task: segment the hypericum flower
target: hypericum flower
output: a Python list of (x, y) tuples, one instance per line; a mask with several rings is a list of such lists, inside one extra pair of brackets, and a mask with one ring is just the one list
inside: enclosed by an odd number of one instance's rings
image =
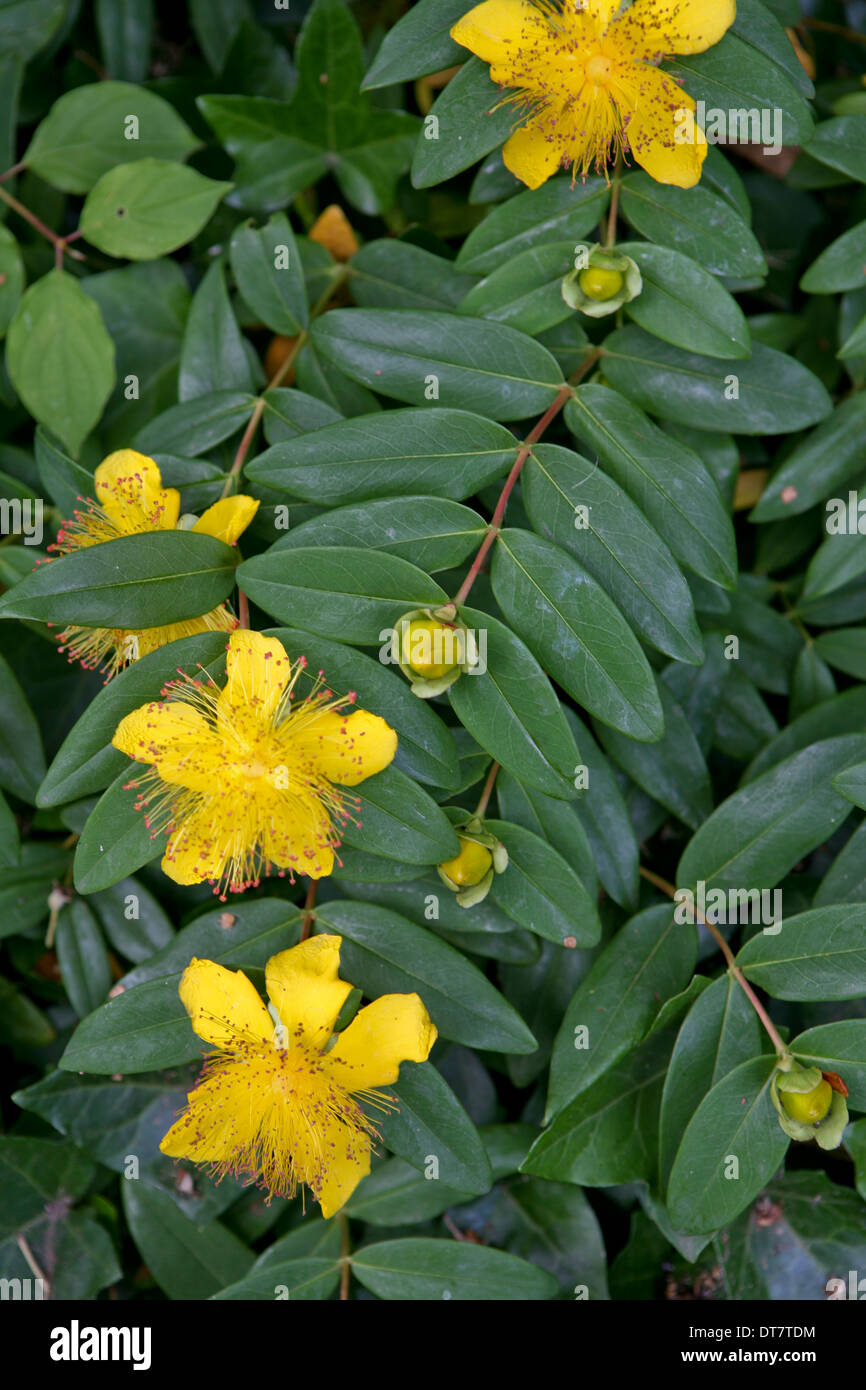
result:
[[(180, 517), (180, 494), (175, 488), (163, 489), (160, 471), (154, 460), (128, 448), (109, 455), (94, 472), (97, 502), (85, 498), (86, 509), (74, 512), (74, 520), (65, 522), (50, 550), (65, 554), (125, 536), (180, 528), (206, 534), (233, 545), (251, 522), (260, 502), (241, 494), (217, 501), (198, 519), (192, 516)], [(232, 631), (238, 621), (224, 604), (201, 616), (139, 631), (69, 626), (60, 635), (60, 650), (68, 653), (70, 661), (79, 661), (86, 669), (102, 669), (109, 680), (132, 662), (174, 640), (210, 630)]]
[(459, 818), (459, 813), (455, 813), (460, 850), (456, 857), (438, 865), (439, 876), (449, 889), (455, 892), (458, 905), (467, 909), (486, 898), (495, 875), (503, 873), (508, 866), (508, 853), (501, 841), (485, 828), (483, 820), (475, 815), (462, 822)]
[(321, 934), (269, 959), (266, 969), (266, 989), (271, 1002), (267, 1009), (248, 978), (208, 960), (193, 959), (181, 978), (180, 995), (198, 1036), (218, 1049), (206, 1058), (204, 1070), (184, 1110), (159, 1145), (163, 1153), (209, 1165), (215, 1176), (247, 1177), (265, 1189), (269, 1196), (293, 1197), (299, 1184), (307, 1185), (327, 1218), (340, 1209), (370, 1168), (371, 1142), (379, 1136), (362, 1102), (381, 1110), (394, 1109), (395, 1100), (376, 1089), (396, 1082), (401, 1061), (425, 1062), (438, 1034), (418, 994), (387, 994), (366, 1005), (328, 1047), (336, 1020), (352, 986), (338, 977), (341, 937)]
[(845, 1099), (847, 1088), (842, 1080), (834, 1073), (824, 1073), (817, 1067), (803, 1067), (788, 1056), (774, 1073), (770, 1090), (781, 1128), (790, 1138), (800, 1141), (815, 1140), (821, 1149), (829, 1150), (839, 1146), (848, 1121), (848, 1112)]
[(457, 22), (450, 35), (489, 65), (492, 81), (515, 90), (514, 99), (522, 110), (522, 123), (503, 146), (505, 166), (532, 189), (540, 186), (562, 165), (584, 178), (592, 168), (601, 173), (609, 161), (628, 153), (659, 183), (690, 187), (699, 181), (707, 146), (703, 133), (692, 121), (696, 103), (657, 64), (666, 55), (700, 53), (719, 41), (736, 18), (736, 0), (636, 0), (621, 16), (619, 0), (485, 0)]
[(161, 867), (175, 882), (186, 885), (211, 882), (221, 897), (257, 885), (263, 875), (301, 872), (315, 879), (331, 873), (341, 829), (358, 803), (339, 788), (357, 785), (392, 762), (398, 737), (383, 718), (362, 710), (344, 712), (355, 700), (354, 691), (336, 699), (325, 686), (322, 671), (302, 699), (294, 691), (307, 662), (303, 657), (292, 664), (279, 640), (243, 628), (229, 636), (226, 687), (182, 674), (161, 692), (168, 698), (141, 707), (123, 718), (113, 737), (114, 746), (149, 767), (135, 785), (153, 837), (164, 831), (170, 834)]

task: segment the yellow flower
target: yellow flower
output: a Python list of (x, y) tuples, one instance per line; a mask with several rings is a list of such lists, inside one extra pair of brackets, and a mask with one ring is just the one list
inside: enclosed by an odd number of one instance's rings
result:
[(210, 882), (221, 896), (255, 885), (274, 868), (280, 874), (300, 872), (316, 879), (331, 873), (341, 828), (358, 802), (339, 789), (356, 785), (390, 765), (397, 747), (397, 735), (382, 718), (366, 711), (344, 712), (355, 700), (354, 692), (336, 699), (325, 687), (321, 671), (304, 699), (296, 698), (295, 687), (307, 664), (303, 657), (292, 664), (280, 642), (244, 628), (229, 636), (226, 687), (185, 676), (164, 688), (167, 699), (141, 707), (122, 719), (112, 744), (149, 768), (136, 785), (151, 834), (170, 833), (161, 868), (175, 882), (186, 885)]
[(636, 0), (621, 16), (619, 0), (484, 0), (453, 26), (451, 36), (489, 65), (492, 81), (517, 90), (514, 98), (526, 112), (524, 122), (509, 138), (503, 152), (506, 166), (532, 189), (542, 185), (562, 164), (583, 177), (593, 168), (601, 173), (608, 161), (629, 151), (652, 178), (661, 183), (690, 187), (699, 181), (707, 146), (703, 133), (691, 120), (696, 106), (691, 97), (656, 66), (665, 55), (701, 53), (722, 38), (736, 17), (736, 0)]
[[(87, 510), (75, 512), (74, 520), (65, 523), (51, 549), (65, 554), (128, 535), (176, 529), (180, 519), (180, 493), (175, 489), (164, 489), (158, 465), (151, 459), (128, 448), (109, 455), (94, 472), (97, 502), (87, 500)], [(70, 661), (79, 661), (86, 669), (102, 669), (109, 680), (127, 665), (173, 640), (211, 630), (232, 631), (238, 622), (226, 605), (222, 605), (199, 617), (139, 631), (69, 626), (60, 635), (61, 651), (68, 652)], [(232, 546), (250, 524), (260, 503), (242, 494), (215, 502), (189, 529), (215, 537)]]
[(181, 979), (180, 995), (198, 1035), (217, 1049), (206, 1058), (204, 1071), (183, 1112), (161, 1142), (162, 1153), (210, 1165), (215, 1175), (249, 1176), (273, 1196), (293, 1197), (299, 1184), (307, 1185), (327, 1218), (340, 1209), (370, 1169), (371, 1140), (379, 1137), (361, 1102), (387, 1111), (395, 1102), (376, 1089), (397, 1081), (401, 1061), (425, 1062), (438, 1035), (418, 994), (386, 994), (365, 1007), (328, 1047), (335, 1023), (352, 986), (338, 977), (341, 937), (321, 934), (268, 960), (265, 985), (271, 1002), (268, 1010), (247, 977), (210, 961), (193, 959)]

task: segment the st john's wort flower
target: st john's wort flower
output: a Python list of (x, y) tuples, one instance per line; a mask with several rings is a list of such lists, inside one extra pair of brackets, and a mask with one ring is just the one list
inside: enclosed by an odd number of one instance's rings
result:
[(348, 712), (356, 696), (333, 697), (321, 674), (302, 697), (296, 689), (307, 665), (303, 657), (292, 663), (279, 640), (243, 629), (229, 636), (226, 687), (184, 675), (164, 690), (168, 698), (144, 706), (124, 717), (114, 734), (113, 745), (148, 768), (134, 784), (153, 836), (165, 830), (169, 836), (161, 866), (167, 875), (181, 885), (212, 883), (224, 899), (226, 890), (239, 893), (272, 871), (320, 878), (331, 873), (342, 827), (357, 807), (357, 800), (341, 789), (359, 784), (392, 762), (398, 737), (383, 718), (363, 710)]
[(387, 1112), (395, 1102), (377, 1088), (396, 1082), (401, 1061), (425, 1062), (438, 1034), (418, 994), (393, 994), (380, 997), (360, 1010), (351, 1023), (331, 1041), (335, 1023), (352, 986), (338, 977), (341, 937), (321, 934), (269, 959), (266, 969), (266, 986), (271, 1005), (267, 1009), (247, 976), (206, 960), (193, 959), (182, 978), (179, 992), (198, 1036), (215, 1047), (186, 1107), (159, 1145), (164, 1154), (208, 1165), (214, 1174), (248, 1178), (259, 1183), (271, 1196), (293, 1197), (299, 1184), (307, 1185), (326, 1218), (337, 1213), (369, 1170), (372, 1142), (377, 1136), (374, 1120), (363, 1107)]
[[(64, 525), (51, 549), (63, 555), (125, 536), (176, 529), (187, 529), (215, 537), (232, 546), (250, 524), (260, 503), (242, 494), (216, 501), (200, 518), (180, 517), (180, 493), (174, 488), (164, 488), (156, 461), (128, 448), (109, 455), (96, 469), (94, 477), (97, 502), (85, 498), (86, 506)], [(127, 665), (174, 640), (212, 630), (232, 631), (238, 621), (224, 603), (206, 614), (186, 620), (137, 631), (69, 626), (60, 635), (60, 649), (89, 669), (102, 669), (110, 679)]]
[[(736, 19), (736, 0), (637, 0), (620, 15), (620, 0), (484, 0), (453, 25), (451, 36), (489, 65), (491, 80), (514, 91), (515, 129), (502, 150), (507, 168), (532, 189), (542, 184), (562, 165), (583, 178), (592, 170), (601, 173), (618, 155), (631, 156), (657, 182), (688, 188), (698, 183), (707, 148), (703, 132), (685, 117), (697, 110), (693, 99), (657, 65), (664, 56), (701, 53), (719, 41)], [(682, 139), (685, 125), (693, 125), (690, 138)]]

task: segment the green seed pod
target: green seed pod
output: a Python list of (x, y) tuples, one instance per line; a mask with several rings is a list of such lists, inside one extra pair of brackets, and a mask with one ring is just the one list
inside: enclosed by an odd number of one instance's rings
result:
[(609, 315), (638, 296), (643, 289), (640, 269), (632, 259), (614, 250), (606, 250), (596, 244), (583, 243), (575, 246), (575, 268), (562, 280), (562, 297), (570, 307), (590, 317), (601, 317)]
[(468, 908), (483, 900), (491, 887), (495, 874), (504, 872), (508, 865), (508, 854), (503, 844), (484, 827), (483, 821), (476, 815), (465, 822), (454, 825), (460, 842), (460, 853), (452, 859), (437, 866), (439, 876), (449, 889), (455, 892), (458, 905)]
[(792, 1059), (788, 1070), (779, 1068), (774, 1074), (771, 1086), (771, 1096), (778, 1115), (780, 1126), (790, 1138), (800, 1141), (815, 1140), (822, 1149), (838, 1148), (848, 1121), (848, 1111), (844, 1096), (833, 1088), (818, 1067), (803, 1067)]
[(475, 636), (457, 619), (455, 605), (449, 604), (437, 609), (417, 609), (402, 615), (392, 630), (391, 643), (392, 655), (411, 684), (412, 692), (420, 698), (429, 699), (443, 692), (479, 662)]

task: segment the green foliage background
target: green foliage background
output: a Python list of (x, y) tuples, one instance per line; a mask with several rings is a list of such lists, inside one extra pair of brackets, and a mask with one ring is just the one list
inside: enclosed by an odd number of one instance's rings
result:
[[(7, 170), (0, 228), (0, 495), (46, 502), (46, 545), (108, 451), (131, 446), (154, 456), (189, 513), (218, 498), (254, 412), (261, 421), (240, 484), (263, 504), (238, 553), (182, 532), (155, 555), (146, 535), (31, 570), (41, 553), (14, 534), (0, 543), (0, 908), (4, 1134), (0, 1139), (0, 1276), (29, 1276), (21, 1238), (60, 1298), (273, 1299), (338, 1297), (342, 1224), (161, 1157), (157, 1146), (197, 1072), (200, 1051), (176, 992), (192, 954), (260, 974), (268, 957), (298, 940), (305, 886), (276, 879), (232, 902), (230, 929), (208, 891), (171, 884), (125, 788), (127, 760), (109, 745), (121, 715), (154, 697), (177, 667), (221, 670), (225, 636), (190, 637), (137, 663), (108, 686), (59, 657), (50, 623), (146, 625), (205, 612), (242, 586), (254, 618), (398, 729), (397, 763), (362, 787), (364, 827), (347, 838), (342, 867), (320, 886), (316, 928), (343, 935), (343, 974), (368, 995), (416, 988), (440, 1030), (431, 1062), (403, 1067), (380, 1158), (346, 1207), (355, 1298), (820, 1299), (827, 1279), (866, 1268), (866, 549), (861, 534), (829, 534), (825, 503), (866, 487), (866, 99), (863, 56), (864, 4), (800, 3), (740, 0), (735, 27), (713, 51), (668, 64), (708, 107), (777, 106), (797, 158), (759, 159), (711, 146), (699, 188), (678, 191), (627, 169), (618, 190), (619, 242), (643, 269), (645, 292), (613, 320), (580, 319), (559, 294), (576, 242), (597, 236), (613, 192), (601, 177), (573, 186), (565, 173), (529, 193), (505, 170), (499, 150), (514, 121), (480, 63), (447, 37), (466, 0), (389, 3), (114, 0), (0, 0), (0, 167)], [(739, 964), (798, 1058), (844, 1076), (853, 1120), (838, 1151), (787, 1143), (768, 1097), (773, 1048), (706, 930), (683, 925), (640, 867), (678, 887), (782, 889), (783, 930), (727, 929)], [(463, 620), (489, 634), (488, 671), (426, 704), (377, 655), (381, 632), (408, 610), (453, 597), (467, 573), (523, 439), (547, 415)], [(454, 853), (453, 808), (474, 809), (493, 759), (502, 764), (488, 814), (511, 859), (486, 901), (464, 912), (443, 889), (434, 866)], [(308, 235), (319, 211), (338, 202), (362, 244), (344, 265)], [(298, 338), (293, 384), (268, 388), (262, 360), (273, 333)], [(814, 88), (783, 30), (794, 24), (818, 67)], [(52, 886), (66, 890), (46, 950)], [(416, 80), (463, 63), (441, 90)], [(279, 244), (291, 248), (288, 271), (273, 270)], [(723, 1177), (728, 1155), (740, 1157), (739, 1181)]]

